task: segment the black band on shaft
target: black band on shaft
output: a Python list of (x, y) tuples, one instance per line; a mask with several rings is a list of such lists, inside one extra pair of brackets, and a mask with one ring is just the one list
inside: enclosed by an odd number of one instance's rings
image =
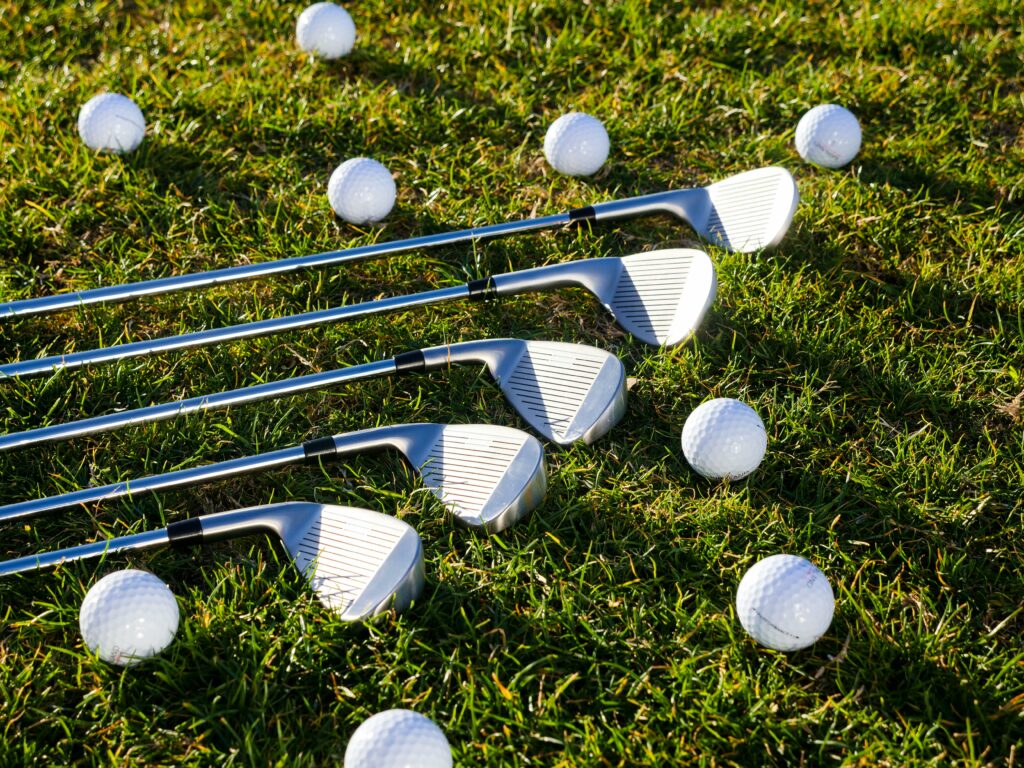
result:
[(468, 298), (471, 300), (487, 300), (497, 296), (497, 287), (493, 277), (489, 277), (472, 281), (467, 284), (468, 290)]
[(323, 456), (332, 457), (336, 455), (337, 451), (333, 437), (324, 437), (302, 443), (306, 461), (314, 461)]
[(167, 528), (168, 540), (171, 547), (177, 549), (182, 549), (199, 544), (203, 541), (203, 532), (200, 518), (190, 518), (169, 524)]
[(569, 212), (569, 219), (571, 223), (578, 223), (584, 221), (590, 221), (596, 219), (596, 214), (593, 206), (588, 206), (586, 207), (574, 209)]
[(425, 370), (425, 359), (422, 350), (414, 350), (393, 356), (396, 369), (396, 373), (402, 374), (410, 372), (421, 372)]

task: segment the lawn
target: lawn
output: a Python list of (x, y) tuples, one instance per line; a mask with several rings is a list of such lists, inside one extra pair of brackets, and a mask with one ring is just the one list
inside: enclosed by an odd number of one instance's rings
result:
[[(322, 607), (263, 538), (218, 544), (191, 555), (168, 551), (76, 564), (0, 582), (0, 765), (339, 765), (352, 730), (373, 712), (403, 706), (432, 717), (449, 735), (457, 766), (878, 765), (1019, 765), (1024, 759), (1024, 126), (1024, 10), (1012, 0), (796, 3), (510, 2), (441, 3), (371, 0), (348, 5), (360, 34), (353, 54), (333, 62), (313, 61), (295, 48), (294, 21), (304, 5), (267, 2), (0, 2), (0, 297), (10, 300), (544, 215), (616, 198), (701, 185), (765, 164), (790, 168), (802, 198), (789, 234), (775, 249), (743, 255), (700, 243), (678, 220), (651, 218), (437, 249), (129, 303), (0, 323), (1, 362), (207, 328), (462, 283), (498, 271), (668, 247), (705, 247), (717, 266), (719, 296), (693, 342), (662, 350), (635, 341), (582, 289), (530, 294), (490, 304), (452, 304), (158, 357), (0, 383), (4, 432), (369, 361), (432, 344), (502, 335), (593, 344), (618, 354), (632, 379), (628, 414), (594, 446), (548, 447), (549, 495), (529, 518), (491, 538), (456, 525), (394, 454), (287, 469), (7, 524), (1, 553), (7, 558), (156, 527), (188, 516), (289, 499), (351, 504), (398, 515), (418, 529), (426, 550), (427, 589), (408, 612), (365, 626), (343, 623)], [(386, 379), (0, 455), (0, 500), (4, 503), (287, 447), (315, 437), (401, 421), (522, 423), (482, 369), (459, 367), (428, 375)], [(179, 596), (183, 625), (165, 655), (125, 671), (92, 658), (78, 635), (78, 606), (96, 578), (131, 564), (157, 573)], [(756, 646), (737, 622), (732, 598), (746, 568), (777, 551), (810, 557), (829, 577), (838, 601), (831, 630), (810, 649), (786, 655)], [(758, 472), (740, 483), (714, 484), (690, 471), (678, 443), (686, 415), (714, 396), (738, 397), (756, 407), (768, 427), (769, 451)], [(334, 217), (324, 192), (334, 166), (359, 154), (377, 158), (394, 172), (399, 203), (381, 226), (357, 228)], [(865, 145), (851, 166), (832, 171), (803, 164), (792, 145), (797, 119), (814, 104), (846, 104), (862, 121)], [(591, 179), (561, 177), (541, 154), (546, 125), (573, 108), (602, 118), (613, 142), (608, 163)], [(104, 89), (130, 94), (147, 115), (147, 139), (125, 157), (93, 154), (76, 134), (79, 106)]]

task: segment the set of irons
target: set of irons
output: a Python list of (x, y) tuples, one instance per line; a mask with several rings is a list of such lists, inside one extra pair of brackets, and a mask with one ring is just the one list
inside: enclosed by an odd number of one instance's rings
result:
[[(442, 369), (455, 364), (484, 364), (510, 403), (535, 432), (557, 444), (591, 443), (611, 429), (626, 411), (626, 375), (621, 361), (606, 351), (578, 344), (518, 339), (483, 339), (412, 351), (384, 360), (0, 436), (0, 452), (379, 377)], [(712, 260), (701, 249), (675, 248), (625, 256), (585, 259), (495, 275), (454, 287), (185, 334), (0, 365), (0, 379), (53, 373), (67, 369), (299, 329), (411, 307), (461, 299), (477, 300), (564, 287), (582, 287), (598, 299), (626, 331), (647, 344), (666, 347), (683, 343), (695, 332), (715, 296), (717, 285)], [(538, 439), (519, 430), (495, 425), (447, 425), (419, 423), (385, 426), (317, 439), (290, 448), (0, 507), (0, 522), (101, 501), (183, 487), (280, 466), (387, 449), (397, 450), (421, 476), (423, 483), (462, 524), (491, 533), (501, 531), (534, 509), (544, 497), (546, 478), (543, 449)], [(186, 545), (263, 532), (275, 534), (323, 603), (347, 620), (362, 620), (387, 610), (404, 608), (418, 593), (424, 581), (422, 544), (414, 530), (401, 520), (363, 509), (303, 502), (286, 502), (185, 519), (162, 529), (0, 563), (0, 576), (120, 551)], [(787, 231), (798, 202), (797, 186), (786, 169), (769, 167), (742, 173), (709, 186), (612, 201), (555, 215), (343, 250), (0, 304), (0, 321), (95, 304), (122, 301), (412, 250), (544, 229), (665, 213), (682, 218), (705, 240), (732, 251), (749, 252), (776, 244)]]

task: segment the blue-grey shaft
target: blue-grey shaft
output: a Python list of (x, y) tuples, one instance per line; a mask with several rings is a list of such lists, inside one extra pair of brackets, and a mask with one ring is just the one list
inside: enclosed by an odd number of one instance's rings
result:
[(394, 297), (356, 304), (179, 335), (135, 342), (116, 346), (7, 364), (0, 366), (0, 379), (44, 374), (91, 365), (238, 340), (302, 329), (339, 321), (358, 318), (389, 311), (469, 297), (469, 291), (466, 284), (407, 296)]
[(119, 482), (100, 487), (94, 487), (43, 498), (0, 506), (0, 522), (23, 518), (46, 512), (126, 497), (130, 498), (160, 491), (186, 487), (304, 462), (346, 456), (392, 448), (402, 449), (402, 440), (409, 441), (408, 435), (427, 428), (434, 429), (436, 425), (406, 424), (371, 428), (314, 440), (298, 445), (261, 454)]
[(159, 491), (185, 487), (301, 462), (306, 459), (307, 455), (303, 446), (295, 446), (263, 454), (155, 475), (149, 477), (71, 492), (55, 496), (10, 504), (0, 507), (0, 521), (7, 521), (37, 515), (45, 512), (126, 497), (133, 497)]
[(0, 576), (12, 574), (54, 566), (61, 563), (86, 559), (129, 550), (136, 551), (166, 546), (170, 543), (167, 528), (111, 539), (106, 539), (89, 544), (78, 546), (57, 551), (27, 556), (0, 563)]
[(182, 275), (9, 302), (0, 303), (0, 319), (42, 314), (94, 304), (119, 302), (185, 290), (210, 288), (218, 285), (345, 263), (384, 255), (490, 238), (522, 232), (564, 226), (570, 222), (570, 213), (430, 235), (339, 250), (224, 268), (186, 275)]
[(118, 429), (124, 427), (143, 424), (280, 397), (292, 395), (354, 381), (393, 374), (396, 370), (394, 358), (277, 381), (145, 407), (0, 436), (0, 451), (29, 447)]

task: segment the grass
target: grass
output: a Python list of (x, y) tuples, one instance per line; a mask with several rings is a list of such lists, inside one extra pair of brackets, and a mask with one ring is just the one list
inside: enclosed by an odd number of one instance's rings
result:
[[(368, 360), (433, 343), (501, 335), (592, 343), (616, 351), (634, 379), (628, 417), (598, 445), (549, 448), (550, 496), (528, 520), (491, 539), (454, 526), (393, 455), (279, 471), (7, 526), (2, 554), (10, 557), (157, 526), (171, 519), (276, 500), (305, 499), (361, 505), (402, 516), (421, 532), (427, 552), (428, 589), (410, 612), (365, 628), (342, 624), (319, 606), (261, 539), (217, 545), (191, 556), (167, 551), (65, 567), (0, 583), (0, 764), (315, 766), (340, 761), (351, 730), (376, 710), (408, 706), (432, 717), (449, 735), (458, 765), (1020, 765), (1024, 732), (1024, 502), (1024, 312), (1023, 13), (1016, 2), (772, 3), (365, 2), (350, 6), (361, 36), (354, 54), (333, 64), (307, 60), (292, 43), (299, 5), (274, 3), (0, 2), (0, 152), (0, 295), (14, 299), (552, 213), (606, 199), (704, 183), (763, 164), (783, 164), (797, 175), (803, 201), (788, 236), (775, 251), (741, 256), (709, 247), (719, 273), (720, 295), (694, 344), (658, 351), (631, 340), (581, 290), (524, 296), (495, 305), (451, 305), (148, 360), (3, 384), (0, 401), (6, 432)], [(308, 438), (396, 421), (518, 421), (482, 371), (453, 371), (379, 381), (0, 456), (0, 499), (14, 501), (295, 444)], [(689, 229), (653, 218), (579, 232), (548, 233), (3, 324), (0, 339), (6, 361), (448, 285), (510, 268), (694, 243)], [(91, 582), (128, 562), (155, 571), (179, 596), (184, 618), (177, 641), (161, 658), (125, 672), (93, 660), (80, 643), (76, 611)], [(784, 656), (755, 646), (737, 623), (731, 601), (742, 572), (759, 558), (782, 550), (813, 558), (835, 586), (838, 610), (830, 632), (809, 650)], [(758, 474), (733, 486), (709, 484), (689, 471), (678, 445), (685, 415), (708, 396), (738, 396), (755, 406), (767, 422), (771, 448)], [(324, 195), (328, 174), (344, 157), (372, 154), (395, 172), (400, 202), (381, 228), (355, 228), (333, 218)], [(865, 128), (865, 146), (851, 167), (830, 172), (802, 164), (791, 145), (797, 119), (808, 107), (830, 100), (850, 106)], [(610, 162), (592, 179), (561, 178), (542, 161), (544, 127), (572, 107), (601, 116), (613, 139)], [(107, 88), (132, 95), (150, 123), (141, 150), (124, 158), (93, 155), (75, 132), (79, 105)]]

